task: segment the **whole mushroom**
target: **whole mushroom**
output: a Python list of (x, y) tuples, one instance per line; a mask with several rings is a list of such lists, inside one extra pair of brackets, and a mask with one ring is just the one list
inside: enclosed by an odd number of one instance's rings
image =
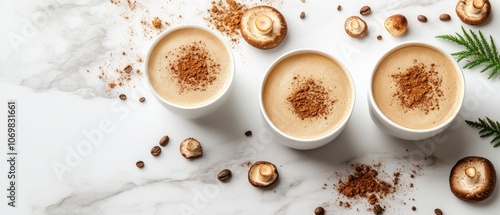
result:
[(201, 143), (197, 140), (193, 138), (186, 138), (180, 145), (180, 153), (187, 159), (189, 159), (199, 157), (202, 155), (202, 148)]
[(459, 0), (456, 7), (456, 12), (459, 18), (465, 23), (471, 25), (479, 25), (485, 23), (489, 19), (491, 12), (491, 5), (489, 0)]
[(257, 48), (265, 50), (274, 48), (278, 46), (283, 40), (287, 34), (287, 25), (284, 16), (276, 9), (272, 7), (268, 6), (256, 6), (247, 10), (246, 10), (241, 19), (240, 28), (242, 36), (249, 44)]
[(478, 202), (487, 199), (494, 191), (496, 183), (496, 172), (492, 163), (487, 158), (473, 156), (469, 156), (458, 161), (452, 169), (449, 178), (450, 188), (453, 194), (458, 198), (464, 201), (471, 202)]
[(248, 179), (251, 185), (255, 187), (262, 188), (267, 188), (271, 186), (277, 182), (279, 178), (279, 174), (275, 165), (269, 162), (265, 161), (256, 161), (251, 167), (248, 172)]
[(404, 15), (400, 14), (396, 14), (387, 18), (384, 23), (384, 26), (386, 29), (392, 36), (399, 37), (405, 34), (407, 30), (408, 25), (408, 21), (406, 17)]
[(366, 23), (364, 20), (357, 16), (352, 16), (347, 19), (346, 19), (344, 28), (345, 28), (346, 33), (350, 36), (354, 38), (360, 38), (366, 35), (368, 31), (368, 28)]

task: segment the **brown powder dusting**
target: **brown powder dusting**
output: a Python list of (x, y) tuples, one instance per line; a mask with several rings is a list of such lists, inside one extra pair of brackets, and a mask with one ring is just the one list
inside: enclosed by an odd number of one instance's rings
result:
[(210, 10), (208, 8), (209, 15), (206, 19), (212, 27), (227, 36), (230, 37), (232, 42), (238, 42), (240, 33), (240, 24), (243, 14), (248, 8), (247, 6), (238, 2), (234, 0), (220, 0), (216, 1), (212, 1)]
[(349, 198), (355, 198), (360, 197), (366, 199), (370, 205), (374, 205), (378, 202), (379, 198), (383, 198), (388, 195), (395, 192), (395, 187), (389, 183), (383, 180), (378, 177), (379, 173), (371, 166), (363, 164), (357, 164), (353, 165), (355, 172), (349, 175), (346, 181), (339, 180), (337, 188), (337, 191), (341, 194)]
[(407, 109), (417, 109), (426, 113), (426, 114), (433, 110), (440, 108), (439, 103), (440, 99), (444, 99), (443, 92), (440, 88), (442, 82), (442, 78), (438, 76), (438, 72), (435, 70), (436, 64), (426, 65), (414, 59), (413, 65), (405, 70), (405, 71), (391, 76), (396, 83), (397, 87), (397, 91), (394, 95), (394, 98), (397, 98), (402, 106)]
[(337, 101), (330, 99), (328, 90), (322, 86), (321, 87), (322, 81), (317, 81), (311, 78), (305, 79), (295, 76), (292, 84), (295, 88), (292, 94), (286, 99), (291, 103), (292, 111), (303, 120), (306, 118), (322, 117), (328, 115), (332, 110), (333, 104)]
[(165, 57), (175, 59), (168, 65), (173, 75), (180, 87), (180, 93), (187, 91), (205, 91), (209, 85), (213, 83), (216, 79), (216, 75), (220, 72), (220, 64), (217, 63), (211, 58), (204, 42), (200, 41), (185, 45), (184, 45), (168, 53)]

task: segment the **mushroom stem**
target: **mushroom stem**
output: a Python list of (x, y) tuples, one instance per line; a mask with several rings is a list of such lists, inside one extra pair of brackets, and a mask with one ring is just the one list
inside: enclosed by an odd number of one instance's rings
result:
[(273, 20), (268, 16), (264, 15), (260, 15), (256, 18), (255, 23), (255, 25), (259, 32), (260, 33), (265, 35), (271, 33), (273, 28)]
[(197, 146), (198, 144), (193, 141), (189, 141), (187, 144), (187, 148), (189, 151), (193, 151), (197, 149), (199, 147)]
[(477, 171), (474, 167), (469, 167), (465, 169), (465, 174), (467, 177), (465, 179), (465, 184), (470, 185), (476, 184), (477, 183), (479, 179), (479, 175)]
[(477, 9), (482, 9), (484, 7), (485, 3), (485, 1), (483, 0), (473, 0), (472, 5)]
[(360, 28), (360, 24), (358, 20), (352, 20), (350, 24), (350, 27), (353, 29), (358, 30)]
[(468, 5), (469, 9), (472, 14), (478, 14), (482, 9), (483, 8), (485, 3), (484, 0), (471, 0)]
[(259, 178), (263, 181), (269, 181), (273, 174), (273, 167), (271, 165), (267, 164), (263, 164), (259, 169)]

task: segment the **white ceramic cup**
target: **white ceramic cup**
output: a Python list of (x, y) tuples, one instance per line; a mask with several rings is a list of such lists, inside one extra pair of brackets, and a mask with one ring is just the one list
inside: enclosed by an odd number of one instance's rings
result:
[[(269, 127), (282, 145), (292, 148), (302, 150), (307, 150), (317, 148), (332, 142), (335, 138), (341, 134), (350, 118), (354, 108), (355, 96), (355, 87), (351, 75), (343, 64), (338, 60), (332, 56), (318, 50), (300, 49), (301, 50), (296, 50), (286, 53), (274, 61), (268, 69), (266, 74), (262, 82), (259, 94), (259, 100), (261, 113), (267, 126)], [(263, 95), (266, 82), (274, 67), (284, 60), (295, 55), (302, 54), (308, 54), (308, 53), (321, 55), (336, 63), (345, 73), (349, 83), (351, 94), (349, 107), (347, 112), (344, 116), (339, 124), (334, 129), (319, 137), (308, 139), (295, 137), (280, 130), (272, 121), (268, 115), (264, 106)]]
[[(465, 94), (465, 83), (463, 74), (461, 68), (451, 55), (432, 45), (420, 42), (404, 42), (392, 48), (380, 59), (374, 68), (370, 80), (368, 94), (368, 100), (370, 116), (376, 125), (387, 134), (399, 138), (407, 140), (420, 140), (432, 137), (444, 131), (452, 122), (456, 117), (462, 105)], [(389, 54), (397, 50), (409, 46), (420, 46), (432, 49), (443, 55), (453, 66), (458, 78), (458, 87), (460, 91), (457, 104), (451, 115), (443, 122), (427, 129), (413, 129), (401, 126), (388, 118), (379, 108), (374, 98), (373, 87), (374, 89), (373, 80), (376, 72), (379, 66)]]
[[(223, 37), (207, 27), (195, 25), (181, 25), (172, 28), (164, 32), (157, 37), (149, 49), (145, 63), (145, 71), (147, 84), (152, 93), (159, 102), (170, 111), (184, 118), (191, 119), (206, 116), (220, 109), (226, 102), (230, 96), (232, 91), (234, 75), (235, 75), (235, 64), (233, 55), (231, 49)], [(148, 67), (150, 56), (153, 50), (158, 43), (163, 38), (173, 32), (184, 29), (189, 29), (191, 28), (206, 31), (215, 37), (224, 45), (225, 49), (229, 56), (230, 66), (230, 77), (226, 78), (228, 83), (224, 85), (224, 89), (213, 99), (200, 105), (190, 106), (177, 104), (167, 100), (158, 94), (157, 90), (151, 85)]]

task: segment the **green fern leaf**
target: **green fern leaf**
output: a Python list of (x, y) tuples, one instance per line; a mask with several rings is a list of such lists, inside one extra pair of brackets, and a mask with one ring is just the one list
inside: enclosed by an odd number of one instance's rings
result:
[(460, 62), (467, 59), (467, 63), (463, 64), (463, 68), (467, 69), (471, 69), (482, 66), (483, 68), (479, 71), (482, 73), (489, 71), (490, 73), (488, 79), (492, 78), (499, 74), (500, 70), (500, 56), (497, 49), (492, 36), (490, 34), (489, 42), (481, 31), (476, 32), (472, 30), (466, 30), (462, 25), (461, 29), (461, 33), (455, 33), (455, 35), (439, 35), (435, 37), (437, 38), (450, 41), (464, 47), (464, 50), (458, 52), (452, 53), (452, 56), (456, 58), (457, 62)]
[(500, 146), (500, 122), (496, 121), (496, 122), (487, 117), (484, 119), (479, 118), (477, 122), (466, 120), (465, 121), (467, 125), (474, 128), (479, 129), (479, 134), (481, 138), (489, 137), (493, 136), (493, 139), (489, 142), (495, 147), (496, 147)]

